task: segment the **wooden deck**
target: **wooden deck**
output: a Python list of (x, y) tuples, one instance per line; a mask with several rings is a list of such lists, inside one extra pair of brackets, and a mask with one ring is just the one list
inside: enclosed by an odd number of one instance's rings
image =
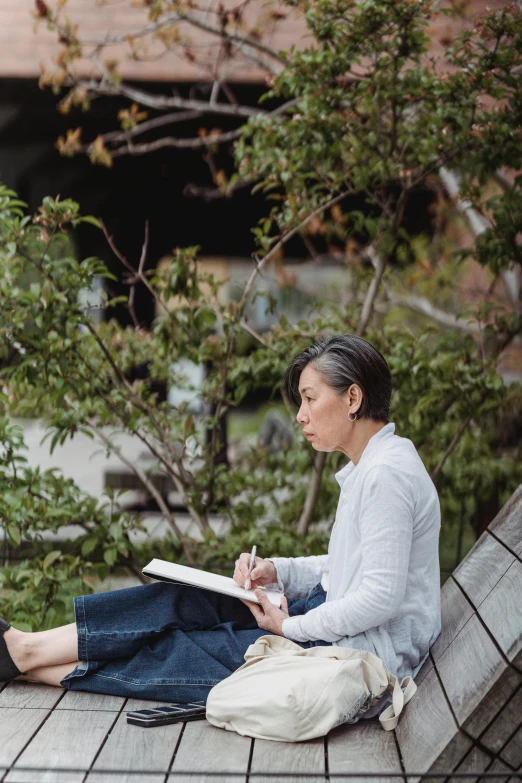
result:
[[(110, 783), (180, 781), (237, 781), (242, 783), (250, 779), (255, 782), (275, 780), (261, 773), (293, 773), (287, 781), (302, 781), (301, 773), (307, 773), (309, 781), (326, 781), (328, 772), (356, 771), (401, 773), (402, 769), (394, 733), (383, 731), (377, 721), (370, 721), (358, 727), (341, 727), (330, 733), (328, 738), (300, 744), (279, 743), (250, 739), (217, 729), (203, 721), (147, 729), (127, 724), (126, 711), (153, 706), (154, 702), (67, 691), (52, 687), (20, 682), (6, 684), (0, 694), (0, 779), (6, 783)], [(138, 770), (147, 770), (149, 774), (140, 774)], [(384, 777), (379, 782), (393, 779)]]
[[(0, 685), (0, 783), (132, 783), (175, 783), (179, 781), (241, 781), (245, 783), (274, 780), (303, 781), (398, 781), (407, 770), (409, 783), (421, 780), (449, 783), (453, 773), (474, 773), (467, 781), (475, 783), (483, 773), (505, 775), (489, 780), (513, 783), (522, 779), (522, 491), (520, 487), (442, 589), (442, 632), (416, 679), (419, 691), (405, 709), (396, 731), (384, 732), (377, 721), (361, 721), (355, 726), (342, 726), (317, 741), (294, 744), (252, 740), (213, 727), (205, 721), (149, 729), (126, 724), (126, 711), (153, 706), (155, 702), (76, 692), (21, 681)], [(359, 772), (380, 777), (356, 777)]]

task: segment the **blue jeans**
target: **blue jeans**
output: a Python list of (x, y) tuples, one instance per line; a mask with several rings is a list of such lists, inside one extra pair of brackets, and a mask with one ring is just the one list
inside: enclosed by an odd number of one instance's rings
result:
[[(235, 598), (187, 586), (158, 582), (141, 586), (75, 598), (75, 610), (78, 638), (78, 657), (81, 663), (60, 682), (66, 688), (114, 695), (183, 703), (206, 699), (211, 688), (241, 666), (248, 646), (267, 632), (259, 628), (248, 608)], [(323, 603), (326, 596), (321, 585), (317, 585), (306, 598), (291, 602), (289, 609), (291, 615), (303, 614)], [(303, 647), (331, 644), (321, 641), (303, 643)]]

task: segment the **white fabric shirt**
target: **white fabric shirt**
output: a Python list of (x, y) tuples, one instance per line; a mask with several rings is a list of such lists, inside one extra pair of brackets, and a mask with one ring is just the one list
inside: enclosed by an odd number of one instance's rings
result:
[(297, 642), (320, 640), (343, 646), (368, 650), (382, 658), (388, 670), (400, 677), (415, 675), (440, 631), (440, 578), (438, 552), (440, 509), (436, 490), (412, 442), (394, 435), (395, 425), (391, 422), (370, 439), (357, 465), (351, 462), (335, 475), (342, 490), (327, 555), (295, 558), (271, 558), (276, 566), (279, 584), (288, 598), (301, 598), (320, 581), (327, 592), (326, 603), (305, 614), (284, 620), (282, 628), (285, 636)]

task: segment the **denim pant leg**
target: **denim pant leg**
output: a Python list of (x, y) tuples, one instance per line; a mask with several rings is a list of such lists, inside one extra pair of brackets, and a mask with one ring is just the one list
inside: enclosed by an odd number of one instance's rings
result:
[(211, 630), (223, 623), (235, 622), (242, 628), (257, 629), (257, 624), (248, 608), (235, 598), (183, 585), (156, 582), (150, 584), (104, 593), (76, 597), (74, 601), (78, 636), (78, 658), (83, 661), (120, 659), (134, 655), (149, 640), (176, 628), (185, 631)]
[[(289, 602), (289, 616), (296, 616), (305, 614), (323, 604), (326, 600), (326, 593), (321, 584), (318, 584), (311, 589), (307, 596), (300, 599), (294, 599)], [(331, 646), (333, 643), (322, 640), (316, 640), (318, 641), (298, 642), (304, 648), (309, 648), (317, 646)]]
[(211, 688), (242, 665), (246, 648), (267, 632), (260, 630), (248, 608), (234, 598), (185, 586), (156, 583), (148, 585), (75, 599), (80, 663), (73, 672), (65, 677), (61, 684), (68, 689), (175, 702), (187, 702), (206, 699)]

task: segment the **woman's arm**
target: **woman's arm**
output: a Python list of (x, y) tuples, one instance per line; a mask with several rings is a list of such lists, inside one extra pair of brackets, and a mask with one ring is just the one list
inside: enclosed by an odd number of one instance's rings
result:
[(323, 555), (319, 556), (313, 556), (290, 558), (284, 558), (280, 557), (268, 558), (276, 567), (279, 590), (280, 588), (289, 599), (304, 597), (316, 585), (321, 581), (323, 574), (327, 569), (328, 565), (328, 555)]
[(304, 615), (289, 618), (284, 621), (282, 628), (284, 635), (296, 641), (321, 640), (335, 642), (347, 636), (353, 636), (366, 630), (380, 625), (396, 615), (404, 598), (408, 574), (410, 551), (413, 533), (414, 506), (412, 485), (407, 474), (389, 466), (376, 466), (367, 473), (364, 481), (359, 522), (361, 540), (362, 578), (358, 587), (337, 600), (328, 602)]

